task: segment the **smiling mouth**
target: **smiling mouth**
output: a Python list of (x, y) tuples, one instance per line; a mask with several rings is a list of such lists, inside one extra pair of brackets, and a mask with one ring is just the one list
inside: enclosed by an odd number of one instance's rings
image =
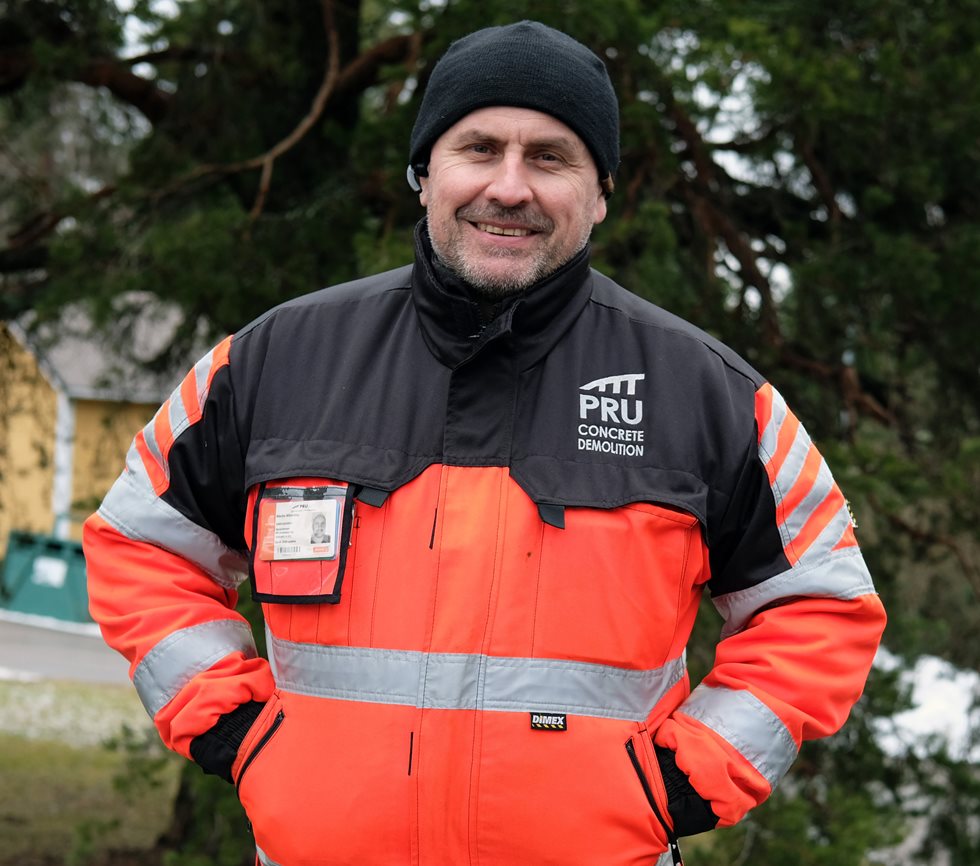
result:
[(483, 223), (472, 223), (476, 228), (481, 231), (500, 236), (517, 237), (525, 237), (534, 233), (532, 230), (524, 228), (506, 228)]

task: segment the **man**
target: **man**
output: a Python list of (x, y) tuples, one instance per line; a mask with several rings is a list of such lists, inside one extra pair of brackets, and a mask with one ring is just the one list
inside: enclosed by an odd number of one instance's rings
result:
[[(852, 531), (846, 504), (819, 454), (778, 393), (734, 353), (690, 325), (639, 299), (589, 267), (588, 237), (604, 216), (618, 160), (618, 108), (603, 62), (579, 43), (538, 23), (478, 30), (452, 46), (433, 71), (412, 135), (409, 178), (428, 214), (417, 231), (415, 265), (296, 299), (266, 314), (204, 357), (133, 444), (123, 473), (85, 529), (92, 611), (108, 641), (129, 657), (138, 691), (167, 745), (237, 785), (263, 864), (679, 864), (677, 837), (735, 823), (769, 795), (805, 740), (835, 732), (860, 694), (885, 620)], [(705, 586), (726, 620), (714, 668), (691, 693), (683, 655)], [(245, 577), (263, 605), (270, 659), (257, 658), (249, 627), (232, 609)], [(291, 540), (307, 511), (327, 515), (330, 555), (306, 556)], [(310, 373), (300, 390), (288, 372), (299, 362)]]
[(321, 513), (315, 513), (312, 518), (312, 527), (310, 539), (310, 544), (325, 544), (330, 540), (326, 533), (327, 523), (327, 519), (325, 515)]

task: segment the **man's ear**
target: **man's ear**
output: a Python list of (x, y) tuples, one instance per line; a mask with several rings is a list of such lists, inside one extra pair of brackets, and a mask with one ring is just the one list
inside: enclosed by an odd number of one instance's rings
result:
[(601, 223), (605, 218), (607, 214), (607, 200), (604, 192), (600, 189), (600, 191), (595, 206), (593, 224), (595, 225)]

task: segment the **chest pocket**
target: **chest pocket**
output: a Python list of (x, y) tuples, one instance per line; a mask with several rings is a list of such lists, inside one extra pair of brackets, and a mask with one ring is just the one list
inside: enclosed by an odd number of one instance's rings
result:
[(562, 529), (554, 523), (543, 526), (535, 608), (533, 652), (537, 656), (574, 658), (625, 667), (654, 668), (677, 656), (687, 637), (707, 574), (699, 524), (693, 514), (643, 501), (613, 509), (565, 508)]
[(291, 479), (288, 483), (265, 482), (260, 485), (252, 503), (250, 573), (253, 596), (257, 601), (276, 604), (336, 604), (340, 602), (354, 512), (354, 487), (344, 482), (326, 481), (322, 479)]

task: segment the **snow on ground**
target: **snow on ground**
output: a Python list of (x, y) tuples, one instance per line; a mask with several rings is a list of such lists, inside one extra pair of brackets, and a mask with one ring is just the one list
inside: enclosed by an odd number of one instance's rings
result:
[[(948, 662), (933, 656), (922, 656), (913, 667), (901, 675), (903, 684), (911, 688), (913, 707), (889, 719), (880, 720), (879, 730), (884, 748), (892, 754), (902, 754), (912, 750), (920, 754), (939, 742), (945, 742), (952, 757), (980, 762), (980, 673), (956, 668)], [(898, 657), (881, 648), (874, 663), (883, 670), (893, 670), (901, 665)]]

